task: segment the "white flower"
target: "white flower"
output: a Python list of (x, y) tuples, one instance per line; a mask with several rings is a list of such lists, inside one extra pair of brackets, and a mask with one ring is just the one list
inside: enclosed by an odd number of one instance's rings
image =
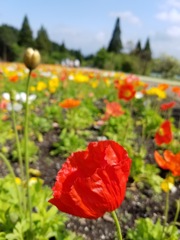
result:
[(135, 97), (136, 99), (140, 99), (143, 98), (144, 94), (141, 92), (136, 92)]
[(21, 111), (22, 107), (22, 104), (18, 103), (14, 103), (13, 106), (13, 108), (12, 108), (12, 104), (10, 103), (7, 104), (7, 109), (8, 111), (12, 111), (12, 109), (14, 109), (14, 111), (18, 112)]
[(5, 91), (2, 95), (2, 96), (5, 100), (10, 101), (10, 94), (6, 92)]

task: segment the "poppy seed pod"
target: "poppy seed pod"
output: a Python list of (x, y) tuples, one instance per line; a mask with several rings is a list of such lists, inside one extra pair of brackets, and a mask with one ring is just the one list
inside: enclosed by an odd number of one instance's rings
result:
[(24, 63), (29, 70), (32, 70), (36, 68), (39, 64), (41, 60), (41, 58), (40, 54), (38, 50), (35, 50), (31, 48), (27, 48), (24, 55)]

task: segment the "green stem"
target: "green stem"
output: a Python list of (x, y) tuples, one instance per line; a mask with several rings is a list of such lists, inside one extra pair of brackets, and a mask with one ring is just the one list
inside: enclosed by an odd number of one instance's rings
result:
[[(15, 135), (17, 150), (19, 163), (20, 169), (20, 175), (22, 182), (24, 179), (24, 170), (22, 156), (21, 148), (20, 143), (19, 137), (16, 126), (16, 121), (14, 107), (14, 103), (15, 102), (11, 101), (12, 107), (12, 118), (14, 131)], [(22, 190), (21, 195), (23, 207), (24, 211), (26, 211), (26, 206), (25, 193), (23, 187)]]
[(176, 223), (179, 216), (180, 210), (180, 199), (176, 201), (177, 206), (176, 213), (174, 219), (174, 221), (172, 222)]
[(166, 225), (168, 220), (169, 206), (169, 191), (167, 191), (166, 196), (165, 208), (164, 215), (165, 219), (164, 220), (164, 225)]
[(21, 216), (22, 216), (22, 209), (20, 190), (19, 190), (17, 185), (16, 182), (16, 177), (13, 169), (7, 158), (1, 153), (0, 152), (0, 157), (3, 161), (7, 167), (11, 176), (14, 181), (14, 185), (17, 193), (19, 203), (19, 207)]
[(15, 116), (14, 105), (13, 101), (11, 102), (12, 106), (12, 117), (13, 125), (15, 136), (17, 149), (18, 157), (20, 168), (20, 175), (22, 180), (24, 180), (24, 171), (23, 164), (22, 155), (20, 143), (19, 137), (16, 126), (16, 121)]
[(111, 214), (115, 223), (117, 232), (117, 236), (118, 240), (123, 240), (121, 230), (120, 224), (118, 220), (117, 215), (115, 211), (112, 211)]
[(27, 201), (29, 213), (30, 225), (30, 232), (32, 232), (32, 218), (31, 211), (32, 213), (31, 200), (30, 192), (29, 181), (29, 161), (28, 144), (28, 127), (29, 109), (29, 94), (30, 78), (32, 69), (31, 71), (30, 69), (27, 80), (26, 93), (25, 111), (25, 118), (24, 135), (24, 144), (25, 162), (25, 170), (26, 174), (27, 190)]

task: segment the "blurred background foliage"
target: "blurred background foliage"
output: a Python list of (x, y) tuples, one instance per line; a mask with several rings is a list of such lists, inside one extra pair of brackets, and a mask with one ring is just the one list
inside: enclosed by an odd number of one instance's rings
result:
[(38, 49), (41, 53), (43, 63), (61, 64), (62, 61), (66, 59), (72, 60), (78, 59), (82, 67), (87, 67), (126, 72), (127, 73), (131, 73), (156, 77), (176, 79), (176, 80), (180, 78), (180, 62), (171, 56), (163, 55), (158, 58), (153, 58), (149, 39), (148, 37), (145, 44), (142, 48), (140, 39), (134, 47), (132, 42), (129, 42), (128, 46), (123, 47), (121, 39), (120, 19), (117, 17), (114, 28), (112, 32), (112, 36), (107, 47), (102, 46), (95, 54), (91, 54), (86, 56), (82, 54), (81, 50), (68, 49), (63, 41), (60, 45), (60, 43), (51, 41), (44, 26), (41, 26), (37, 33), (36, 39), (33, 37), (33, 33), (30, 26), (29, 21), (27, 16), (25, 16), (20, 30), (6, 24), (0, 25), (0, 61), (14, 61), (21, 62), (23, 57), (24, 50), (30, 46)]

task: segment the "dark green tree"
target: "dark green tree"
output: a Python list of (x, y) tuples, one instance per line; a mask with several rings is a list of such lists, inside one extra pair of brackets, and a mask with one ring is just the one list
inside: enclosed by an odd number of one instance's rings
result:
[(137, 43), (135, 48), (132, 52), (132, 54), (137, 55), (135, 56), (140, 56), (140, 55), (142, 51), (142, 49), (140, 39)]
[(151, 63), (152, 55), (150, 44), (150, 42), (149, 38), (147, 38), (144, 49), (142, 50), (140, 55), (142, 67), (142, 73), (143, 75), (146, 74), (149, 67)]
[(12, 61), (16, 58), (15, 53), (13, 48), (16, 43), (17, 43), (18, 37), (18, 30), (13, 27), (9, 26), (5, 24), (1, 26), (0, 27), (0, 58), (5, 61)]
[(118, 53), (120, 52), (122, 48), (122, 44), (120, 36), (121, 35), (120, 24), (120, 20), (121, 19), (117, 18), (115, 25), (114, 31), (113, 32), (112, 37), (109, 44), (107, 51), (110, 52)]
[(25, 16), (23, 20), (22, 26), (19, 32), (19, 36), (18, 43), (20, 46), (28, 47), (32, 47), (34, 45), (33, 36), (32, 30), (31, 30), (27, 16)]
[(51, 48), (51, 43), (48, 36), (47, 32), (43, 26), (42, 25), (37, 34), (37, 39), (36, 37), (35, 44), (36, 48), (40, 51), (43, 51), (50, 52)]

